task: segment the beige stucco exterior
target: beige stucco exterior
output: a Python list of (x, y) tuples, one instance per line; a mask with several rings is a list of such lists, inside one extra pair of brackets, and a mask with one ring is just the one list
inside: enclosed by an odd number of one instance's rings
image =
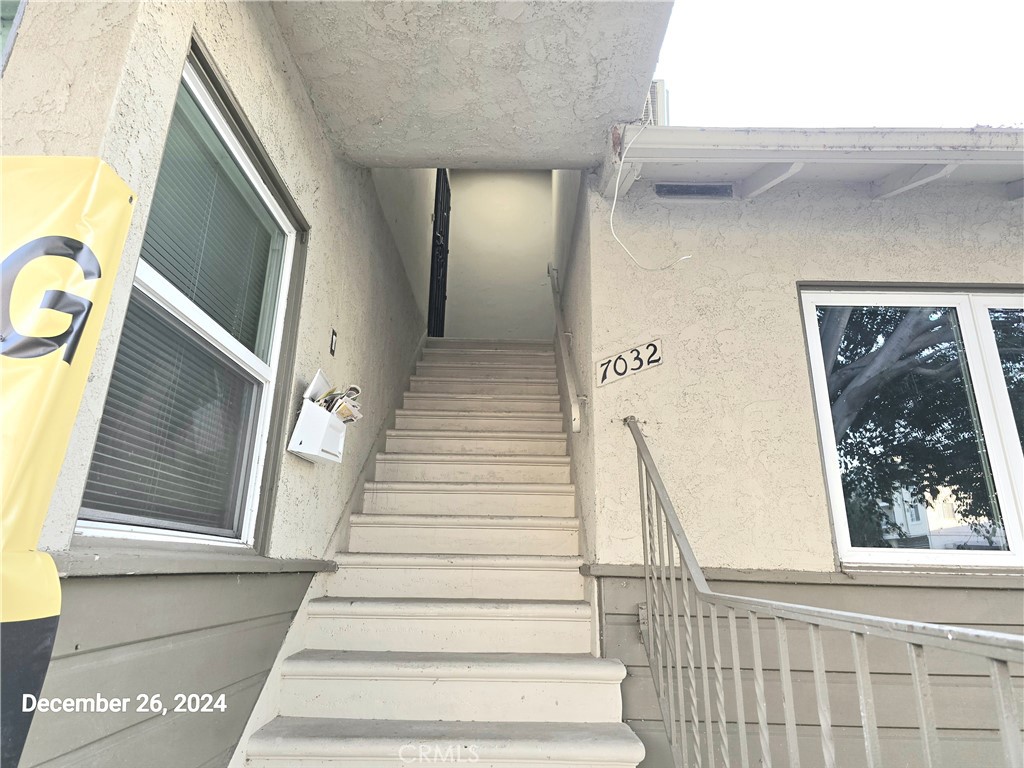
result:
[[(291, 390), (293, 403), (319, 367), (337, 383), (362, 385), (365, 419), (348, 433), (342, 465), (314, 465), (287, 453), (282, 460), (269, 554), (276, 557), (324, 556), (341, 512), (352, 497), (379, 433), (402, 391), (425, 327), (376, 194), (370, 172), (335, 158), (268, 5), (232, 3), (110, 4), (29, 2), (3, 80), (3, 150), (5, 154), (100, 155), (137, 193), (136, 209), (95, 360), (39, 546), (56, 552), (69, 548), (126, 309), (172, 108), (193, 33), (201, 39), (311, 228), (294, 368), (280, 383)], [(331, 328), (340, 333), (337, 356), (328, 354)], [(68, 35), (53, 35), (53, 29), (72, 30)], [(71, 86), (51, 87), (55, 78)]]
[(547, 339), (553, 331), (553, 311), (546, 274), (546, 265), (551, 259), (554, 243), (551, 171), (493, 172), (456, 170), (450, 172), (452, 200), (445, 335), (453, 337), (523, 339)]
[(437, 170), (432, 169), (374, 168), (371, 173), (381, 206), (402, 260), (420, 314), (426, 319), (428, 312), (429, 286), (434, 208)]
[[(578, 232), (573, 264), (569, 267), (566, 316), (578, 342), (587, 343), (576, 358), (583, 392), (589, 397), (582, 434), (573, 438), (578, 488), (593, 473), (594, 500), (582, 502), (589, 558), (598, 563), (641, 563), (635, 447), (621, 419), (634, 414), (640, 421), (700, 563), (705, 567), (832, 571), (836, 566), (798, 293), (800, 282), (837, 281), (865, 284), (896, 283), (910, 288), (924, 283), (1017, 285), (1024, 279), (1021, 200), (1011, 201), (992, 185), (953, 184), (924, 187), (886, 201), (871, 201), (857, 185), (795, 182), (749, 201), (669, 202), (657, 198), (649, 185), (638, 184), (616, 205), (615, 230), (639, 261), (652, 269), (688, 257), (665, 271), (644, 271), (635, 266), (609, 232), (610, 201), (594, 191), (594, 176), (581, 215), (590, 221)], [(602, 387), (595, 387), (595, 362), (660, 336), (664, 344), (664, 365)]]

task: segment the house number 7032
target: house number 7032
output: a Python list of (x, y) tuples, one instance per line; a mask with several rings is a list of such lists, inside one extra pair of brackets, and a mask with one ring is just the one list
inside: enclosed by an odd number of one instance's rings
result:
[(660, 338), (600, 361), (597, 365), (598, 386), (602, 386), (630, 375), (661, 364), (662, 360), (662, 344)]

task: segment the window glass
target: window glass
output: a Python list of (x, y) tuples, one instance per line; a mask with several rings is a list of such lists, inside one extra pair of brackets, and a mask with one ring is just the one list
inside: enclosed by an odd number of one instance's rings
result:
[(181, 86), (172, 119), (142, 248), (142, 258), (242, 344), (267, 362), (284, 245), (284, 236), (185, 85)]
[(1007, 389), (1016, 428), (1018, 441), (1024, 441), (1024, 310), (1017, 308), (990, 308), (989, 314), (999, 355), (1003, 376)]
[(1008, 545), (964, 349), (957, 312), (952, 306), (818, 306), (816, 311), (850, 539), (853, 547), (887, 548), (1007, 550)]
[(8, 45), (14, 30), (14, 24), (23, 0), (0, 0), (0, 49), (3, 53), (3, 63), (6, 64), (6, 59), (8, 52)]
[(5, 46), (19, 8), (21, 4), (21, 0), (0, 0), (0, 42)]
[(83, 502), (83, 519), (124, 522), (223, 535), (238, 535), (241, 519), (241, 487), (252, 445), (250, 424), (258, 395), (255, 384), (136, 290), (130, 302), (92, 460)]

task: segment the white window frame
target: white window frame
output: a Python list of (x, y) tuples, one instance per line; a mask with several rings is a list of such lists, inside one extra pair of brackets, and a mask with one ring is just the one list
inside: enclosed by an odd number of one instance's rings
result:
[[(1022, 490), (1012, 478), (1023, 476), (1024, 461), (987, 311), (991, 306), (1024, 308), (1022, 295), (1003, 292), (983, 292), (923, 290), (894, 291), (805, 289), (800, 294), (810, 358), (812, 384), (829, 501), (839, 558), (843, 565), (862, 565), (957, 566), (991, 568), (1018, 568), (1024, 564), (1024, 536), (1022, 532)], [(851, 544), (835, 438), (816, 308), (830, 306), (920, 306), (953, 307), (956, 311), (994, 483), (997, 490), (1009, 551), (937, 550), (855, 547)]]
[(276, 384), (274, 372), (278, 369), (284, 332), (284, 324), (297, 230), (264, 181), (191, 62), (185, 63), (182, 80), (262, 203), (285, 235), (280, 282), (273, 318), (273, 333), (267, 362), (248, 349), (140, 257), (132, 289), (140, 291), (215, 349), (237, 365), (257, 383), (256, 397), (258, 402), (252, 440), (252, 458), (241, 490), (244, 498), (240, 535), (236, 538), (153, 527), (138, 524), (78, 520), (75, 532), (82, 535), (183, 543), (197, 543), (235, 547), (251, 547), (254, 543), (262, 477), (269, 434), (269, 426)]
[(18, 7), (12, 21), (11, 27), (8, 34), (8, 37), (3, 46), (2, 52), (0, 52), (0, 76), (4, 72), (11, 55), (22, 19), (26, 8), (27, 0), (20, 0)]

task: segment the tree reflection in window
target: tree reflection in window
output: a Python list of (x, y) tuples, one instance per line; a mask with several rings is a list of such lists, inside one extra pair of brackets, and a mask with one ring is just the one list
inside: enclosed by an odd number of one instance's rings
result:
[(963, 535), (952, 546), (1007, 549), (998, 506), (959, 331), (955, 309), (946, 307), (818, 306), (817, 316), (852, 546), (860, 547), (951, 546), (949, 536), (939, 544), (930, 537), (912, 537), (894, 513), (892, 500), (909, 492), (911, 500), (934, 506), (940, 496), (952, 501)]

